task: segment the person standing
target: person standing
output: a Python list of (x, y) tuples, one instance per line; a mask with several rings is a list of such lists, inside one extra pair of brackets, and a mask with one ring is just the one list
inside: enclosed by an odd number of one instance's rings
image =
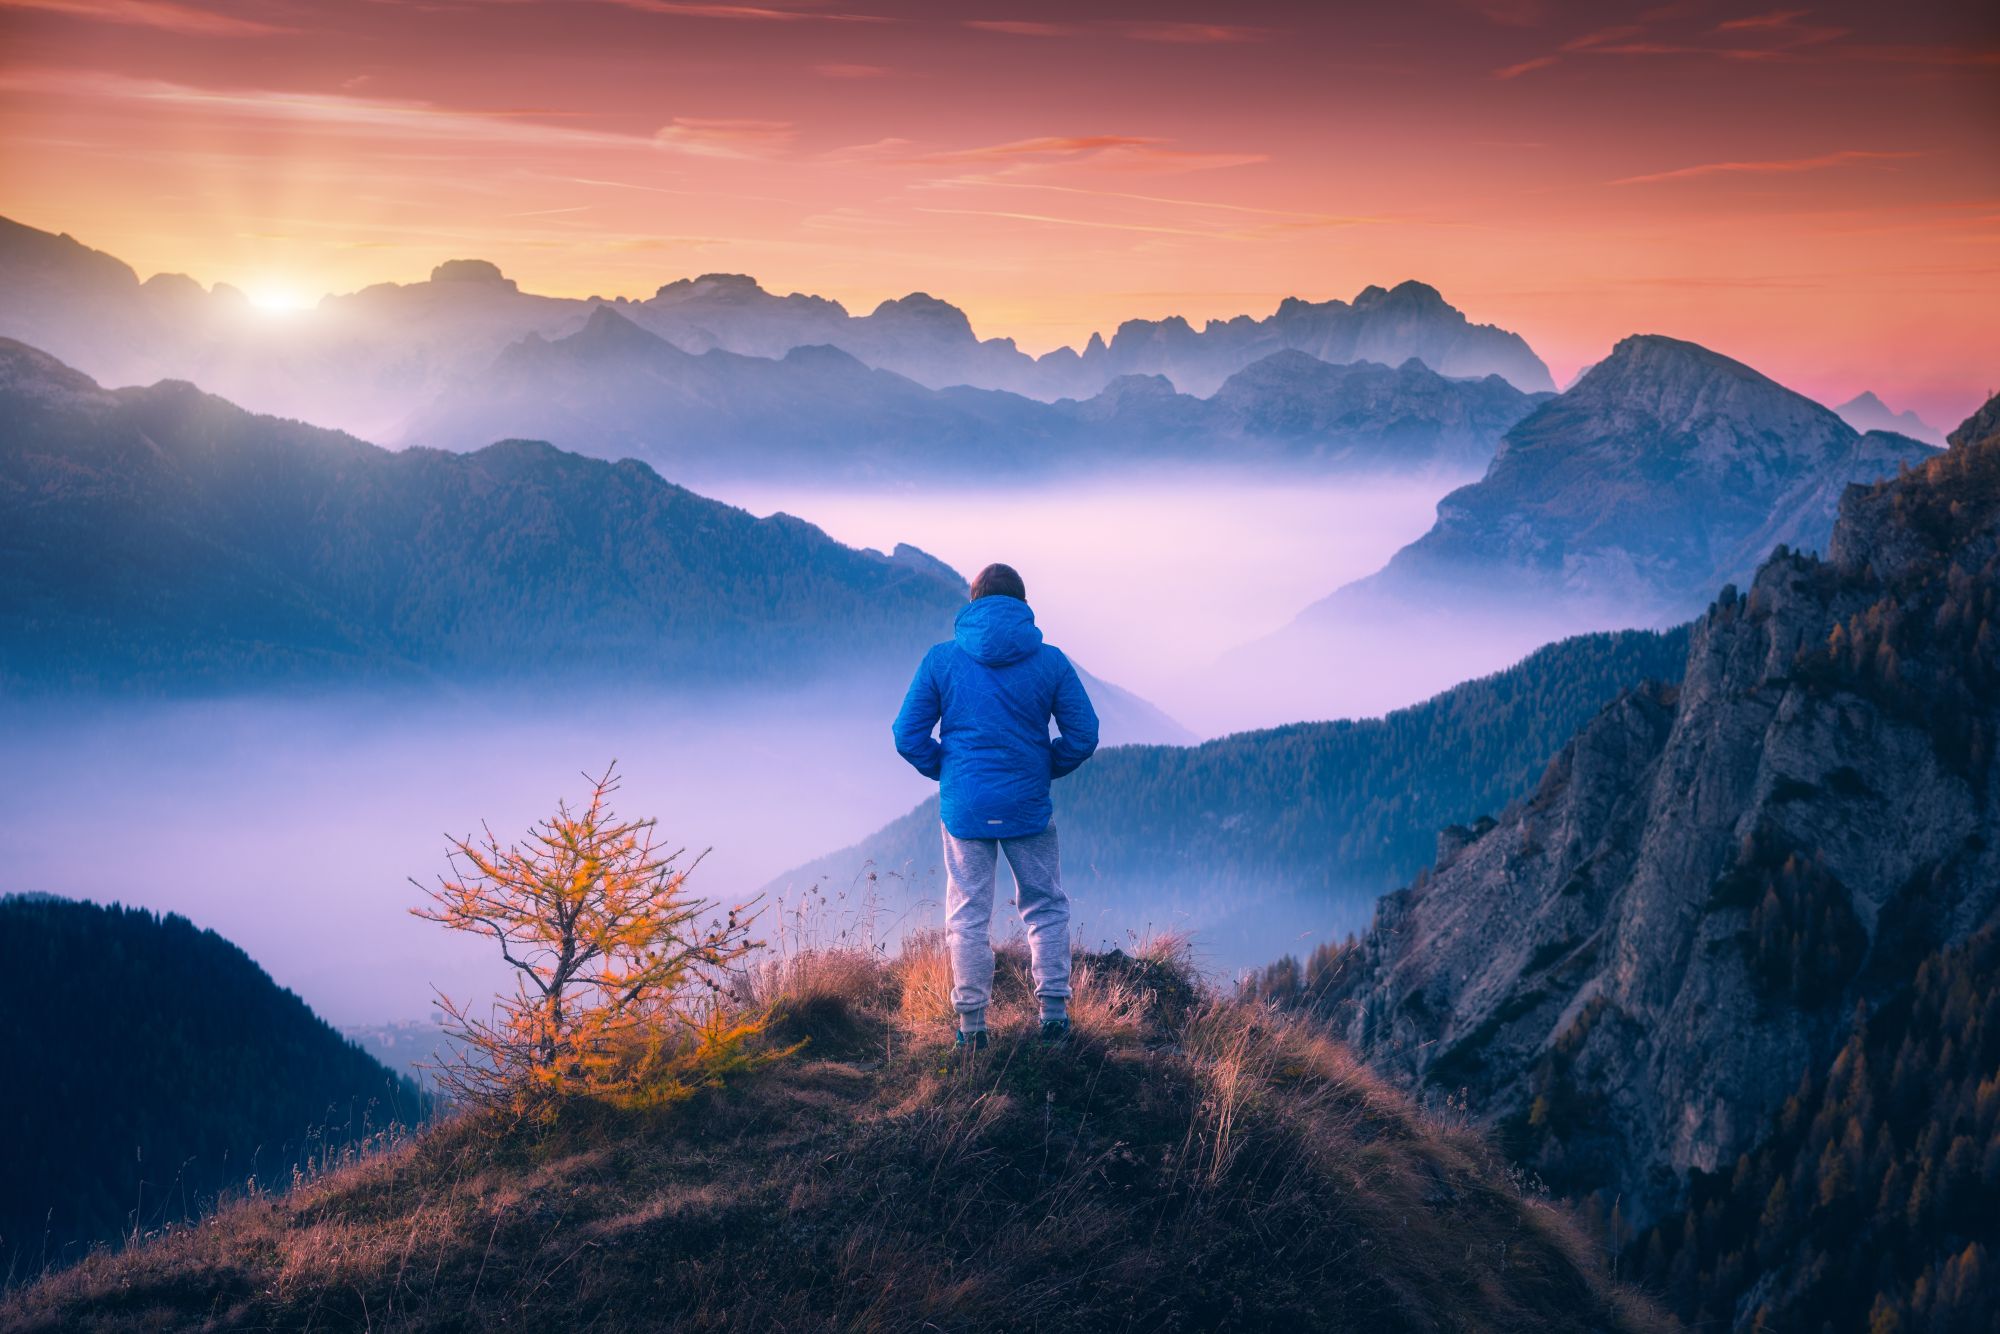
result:
[[(1098, 746), (1098, 719), (1077, 672), (1062, 651), (1044, 642), (1016, 570), (995, 563), (984, 568), (971, 584), (971, 599), (956, 617), (953, 639), (926, 652), (892, 728), (897, 750), (921, 774), (938, 781), (947, 883), (946, 917), (958, 1045), (978, 1049), (987, 1046), (986, 1020), (994, 966), (990, 929), (998, 859), (1004, 853), (1017, 881), (1044, 1041), (1060, 1041), (1067, 1037), (1070, 964), (1069, 905), (1062, 884), (1050, 786), (1085, 762)], [(1060, 735), (1049, 736), (1052, 718)]]

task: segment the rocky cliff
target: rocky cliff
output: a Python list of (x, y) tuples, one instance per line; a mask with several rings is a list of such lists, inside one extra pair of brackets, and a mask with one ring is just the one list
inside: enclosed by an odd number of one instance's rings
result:
[(1632, 691), (1609, 706), (1553, 761), (1534, 794), (1489, 824), (1441, 839), (1439, 864), (1381, 904), (1368, 936), (1321, 968), (1317, 1000), (1374, 1062), (1406, 1083), (1464, 1092), (1472, 1108), (1560, 1190), (1616, 1198), (1636, 1225), (1680, 1205), (1691, 1174), (1724, 1171), (1768, 1136), (1786, 1098), (1837, 1049), (1859, 1004), (1880, 1004), (1908, 987), (1921, 960), (1970, 938), (2000, 907), (2000, 793), (1992, 764), (2000, 695), (2000, 403), (1954, 434), (1954, 448), (1902, 477), (1847, 489), (1826, 559), (1779, 549), (1743, 595), (1728, 587), (1694, 626), (1681, 685)]

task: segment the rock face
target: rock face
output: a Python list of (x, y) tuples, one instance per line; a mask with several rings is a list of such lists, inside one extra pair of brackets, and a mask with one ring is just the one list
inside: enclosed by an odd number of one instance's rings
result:
[(1466, 1092), (1472, 1107), (1561, 1191), (1604, 1191), (1636, 1226), (1678, 1205), (1691, 1173), (1726, 1170), (1760, 1141), (1805, 1072), (1827, 1059), (1860, 1002), (1881, 1003), (1910, 982), (1916, 961), (1991, 922), (2000, 903), (2000, 797), (1992, 757), (2000, 721), (2000, 438), (1974, 420), (1952, 450), (1902, 478), (1847, 490), (1826, 560), (1781, 550), (1763, 565), (1745, 597), (1728, 588), (1695, 625), (1681, 685), (1625, 694), (1574, 737), (1531, 795), (1488, 828), (1441, 843), (1438, 866), (1380, 904), (1372, 931), (1340, 960), (1321, 1003), (1374, 1062), (1407, 1082)]
[[(1508, 431), (1484, 478), (1445, 497), (1432, 531), (1397, 554), (1385, 571), (1342, 592), (1437, 608), (1486, 604), (1505, 594), (1518, 601), (1551, 599), (1616, 616), (1612, 624), (1671, 623), (1696, 612), (1722, 583), (1745, 580), (1775, 545), (1823, 549), (1842, 490), (1851, 482), (1876, 480), (1933, 453), (1917, 442), (1884, 433), (1858, 434), (1831, 411), (1698, 344), (1640, 334), (1620, 342), (1610, 357)], [(1320, 608), (1338, 609), (1338, 593)]]

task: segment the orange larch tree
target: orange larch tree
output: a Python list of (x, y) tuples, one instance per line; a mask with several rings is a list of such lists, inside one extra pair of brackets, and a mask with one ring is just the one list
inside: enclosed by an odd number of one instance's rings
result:
[(758, 1060), (747, 1045), (764, 1029), (764, 1017), (729, 1003), (724, 983), (733, 966), (753, 949), (743, 906), (726, 910), (690, 894), (682, 849), (667, 853), (655, 841), (656, 821), (619, 819), (608, 804), (618, 785), (614, 764), (593, 780), (589, 802), (579, 811), (560, 801), (555, 815), (535, 825), (521, 843), (504, 847), (488, 827), (482, 839), (452, 839), (449, 873), (426, 891), (433, 902), (412, 912), (451, 929), (491, 936), (515, 974), (515, 992), (495, 998), (490, 1018), (477, 1018), (468, 1004), (440, 995), (449, 1031), (465, 1049), (438, 1072), (447, 1093), (477, 1106), (509, 1105), (524, 1113), (548, 1113), (567, 1095), (586, 1094), (624, 1103), (670, 1101)]

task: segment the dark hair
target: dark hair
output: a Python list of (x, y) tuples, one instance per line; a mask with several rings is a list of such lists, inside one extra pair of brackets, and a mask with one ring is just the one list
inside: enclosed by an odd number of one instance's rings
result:
[(1006, 596), (1025, 601), (1025, 587), (1022, 578), (1012, 567), (1005, 564), (996, 563), (987, 565), (972, 581), (970, 595), (973, 600), (991, 596)]

